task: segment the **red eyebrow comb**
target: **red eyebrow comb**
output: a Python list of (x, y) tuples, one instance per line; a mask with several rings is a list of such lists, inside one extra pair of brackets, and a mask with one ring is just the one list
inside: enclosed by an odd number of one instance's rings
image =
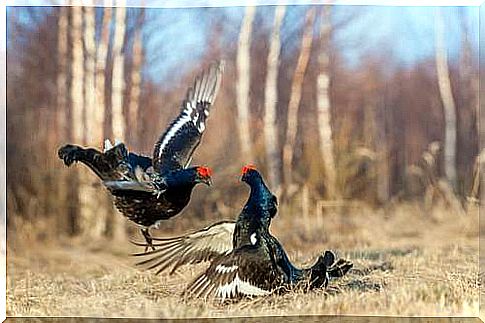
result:
[(212, 172), (211, 168), (203, 166), (201, 166), (197, 168), (197, 170), (198, 174), (203, 177), (208, 177), (212, 176)]
[(242, 169), (241, 173), (242, 175), (246, 174), (249, 170), (256, 170), (256, 166), (252, 164), (247, 164), (249, 165), (245, 165)]

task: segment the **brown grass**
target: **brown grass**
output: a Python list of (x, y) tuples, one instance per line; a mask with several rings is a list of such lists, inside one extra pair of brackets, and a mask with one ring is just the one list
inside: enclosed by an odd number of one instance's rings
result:
[(328, 213), (320, 219), (312, 218), (312, 226), (303, 226), (297, 213), (281, 211), (279, 217), (275, 218), (272, 231), (281, 241), (296, 264), (308, 265), (325, 249), (336, 249), (340, 255), (354, 262), (354, 268), (345, 278), (332, 282), (328, 290), (306, 293), (296, 291), (280, 296), (250, 299), (228, 304), (221, 304), (199, 300), (184, 300), (179, 296), (186, 284), (206, 266), (186, 267), (172, 276), (158, 276), (137, 269), (128, 254), (136, 249), (127, 243), (114, 244), (103, 241), (90, 242), (73, 239), (46, 243), (21, 242), (10, 233), (7, 260), (7, 316), (90, 316), (113, 317), (162, 317), (166, 318), (240, 316), (331, 314), (389, 315), (414, 316), (430, 315), (445, 316), (478, 316), (479, 293), (478, 238), (478, 215), (474, 211), (460, 218), (439, 208), (425, 214), (413, 205), (402, 205), (386, 214), (381, 210), (354, 208), (341, 213)]

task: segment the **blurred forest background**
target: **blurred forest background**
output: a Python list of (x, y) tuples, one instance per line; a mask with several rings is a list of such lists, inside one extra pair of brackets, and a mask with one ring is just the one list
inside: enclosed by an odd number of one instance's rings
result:
[(111, 7), (125, 2), (105, 0), (105, 7), (7, 7), (7, 202), (9, 231), (39, 239), (74, 236), (109, 239), (126, 236), (132, 228), (114, 209), (106, 192), (92, 173), (80, 166), (67, 169), (57, 157), (57, 148), (68, 142), (101, 148), (104, 137), (125, 141), (129, 150), (151, 155), (155, 141), (179, 111), (181, 100), (196, 74), (215, 60), (223, 58), (227, 64), (221, 87), (202, 143), (196, 152), (193, 163), (208, 165), (214, 169), (214, 187), (195, 189), (192, 201), (183, 213), (160, 229), (163, 233), (177, 226), (194, 229), (194, 222), (236, 217), (247, 196), (247, 188), (237, 182), (240, 166), (252, 162), (262, 170), (271, 188), (281, 198), (280, 212), (305, 220), (308, 225), (330, 212), (347, 213), (359, 206), (391, 214), (392, 208), (411, 203), (425, 216), (438, 206), (457, 216), (464, 216), (470, 205), (476, 204), (479, 196), (478, 65), (478, 9), (461, 7), (283, 6), (167, 9)]

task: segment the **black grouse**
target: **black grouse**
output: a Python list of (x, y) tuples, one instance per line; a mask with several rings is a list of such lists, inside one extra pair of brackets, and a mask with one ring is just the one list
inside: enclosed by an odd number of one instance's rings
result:
[(211, 170), (207, 167), (199, 166), (189, 167), (192, 155), (194, 151), (200, 143), (206, 126), (206, 120), (209, 116), (210, 108), (214, 102), (220, 85), (223, 68), (223, 61), (211, 65), (209, 69), (197, 76), (192, 87), (187, 92), (186, 97), (182, 104), (181, 112), (155, 144), (153, 158), (138, 155), (127, 151), (124, 143), (118, 143), (113, 147), (108, 139), (105, 143), (105, 148), (103, 152), (90, 148), (84, 148), (69, 144), (59, 148), (58, 155), (68, 167), (75, 162), (81, 162), (88, 166), (103, 182), (114, 198), (114, 202), (119, 211), (130, 220), (139, 225), (147, 243), (147, 247), (153, 247), (149, 230), (152, 226), (158, 227), (161, 221), (168, 219), (180, 213), (189, 202), (192, 190), (196, 184), (201, 183), (211, 185)]
[(329, 279), (344, 276), (352, 267), (352, 263), (342, 259), (337, 259), (333, 252), (327, 251), (319, 257), (316, 263), (309, 268), (301, 269), (293, 265), (278, 240), (269, 233), (270, 220), (277, 214), (277, 199), (266, 186), (263, 179), (254, 166), (244, 166), (241, 180), (247, 183), (251, 190), (248, 200), (236, 221), (222, 221), (193, 233), (173, 238), (154, 238), (158, 250), (135, 254), (137, 256), (150, 256), (139, 264), (151, 269), (157, 268), (157, 274), (171, 267), (170, 274), (183, 265), (211, 261), (210, 267), (188, 286), (186, 293), (191, 296), (205, 298), (213, 295), (223, 300), (243, 296), (256, 296), (267, 295), (277, 291), (284, 291), (299, 286), (305, 286), (311, 289), (327, 286)]

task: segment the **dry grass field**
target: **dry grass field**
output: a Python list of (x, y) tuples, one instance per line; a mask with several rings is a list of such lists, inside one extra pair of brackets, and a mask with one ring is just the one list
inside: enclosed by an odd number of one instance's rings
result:
[(478, 316), (479, 300), (478, 212), (458, 216), (439, 209), (424, 213), (414, 206), (398, 206), (386, 214), (381, 210), (371, 210), (364, 208), (353, 208), (339, 214), (324, 214), (321, 219), (314, 219), (311, 226), (302, 225), (302, 219), (282, 212), (274, 220), (271, 231), (281, 240), (295, 264), (308, 265), (325, 249), (337, 250), (339, 255), (354, 261), (354, 267), (345, 278), (332, 282), (326, 291), (317, 291), (306, 294), (296, 291), (280, 296), (249, 299), (227, 304), (181, 299), (180, 294), (185, 286), (205, 265), (183, 268), (171, 276), (158, 276), (137, 269), (128, 254), (137, 249), (127, 243), (105, 247), (102, 241), (69, 240), (44, 242), (20, 241), (23, 235), (12, 233), (8, 238), (7, 271), (7, 316), (75, 316), (176, 318), (199, 317), (289, 315), (332, 314), (422, 316)]

